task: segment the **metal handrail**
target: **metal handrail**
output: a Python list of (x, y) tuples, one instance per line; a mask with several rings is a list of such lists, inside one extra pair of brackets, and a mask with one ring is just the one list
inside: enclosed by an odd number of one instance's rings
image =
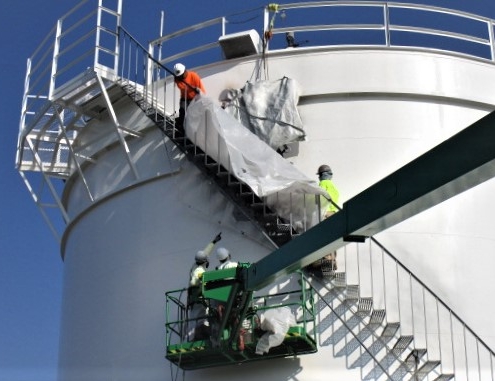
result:
[[(391, 259), (403, 270), (422, 287), (429, 293), (445, 308), (458, 320), (462, 323), (463, 321), (441, 298), (430, 288), (422, 281), (410, 270), (395, 256), (382, 244), (374, 237), (372, 235), (369, 239), (388, 255), (387, 256)], [(478, 341), (495, 357), (495, 352), (469, 327), (463, 323), (469, 332)], [(339, 210), (343, 209), (338, 205), (332, 201), (330, 202)]]
[[(404, 270), (418, 283), (429, 293), (445, 308), (458, 320), (462, 322), (463, 320), (442, 300), (437, 294), (415, 275), (387, 249), (374, 237), (370, 237), (370, 240), (378, 246), (382, 250)], [(495, 351), (492, 350), (469, 326), (465, 325), (470, 334), (474, 336), (477, 341), (480, 342), (495, 358)]]
[[(372, 299), (381, 296), (373, 292), (373, 283), (383, 281), (383, 303), (386, 310), (395, 309), (401, 329), (404, 325), (406, 331), (411, 330), (414, 341), (413, 348), (424, 348), (416, 342), (418, 336), (423, 338), (426, 351), (427, 358), (433, 357), (435, 361), (439, 361), (442, 368), (445, 366), (450, 369), (457, 379), (462, 379), (457, 368), (466, 367), (466, 380), (470, 380), (473, 374), (481, 377), (482, 372), (491, 372), (491, 381), (495, 380), (493, 365), (495, 361), (495, 353), (449, 306), (415, 275), (388, 250), (374, 238), (370, 236), (370, 261), (372, 254), (371, 242), (382, 251), (382, 272), (379, 279), (372, 276), (367, 280), (358, 276), (358, 284), (360, 291), (366, 286), (371, 287)], [(348, 264), (348, 251), (346, 246), (345, 257), (345, 274), (347, 279), (349, 273), (359, 273), (359, 269), (354, 268)], [(358, 247), (357, 252), (357, 267), (363, 267), (359, 258), (361, 254)], [(385, 264), (387, 260), (392, 261), (387, 272)], [(476, 349), (468, 348), (471, 342), (475, 343)], [(373, 272), (373, 265), (370, 263), (368, 271)], [(441, 320), (441, 314), (448, 315)], [(422, 302), (421, 309), (416, 303)], [(415, 325), (421, 326), (419, 331)], [(409, 304), (410, 311), (406, 311)], [(349, 284), (348, 278), (345, 284)], [(350, 284), (355, 284), (353, 280)], [(473, 368), (477, 365), (477, 369)]]
[[(274, 35), (290, 32), (318, 32), (343, 30), (350, 31), (380, 31), (384, 33), (384, 42), (378, 41), (372, 44), (367, 44), (363, 46), (370, 46), (392, 48), (405, 48), (400, 44), (396, 44), (390, 39), (393, 32), (421, 34), (433, 38), (442, 37), (490, 47), (489, 58), (475, 52), (464, 52), (460, 47), (448, 48), (444, 42), (437, 48), (432, 48), (425, 44), (416, 44), (406, 47), (419, 51), (434, 51), (446, 54), (454, 54), (482, 60), (488, 62), (495, 63), (493, 28), (495, 21), (489, 18), (462, 11), (433, 6), (406, 3), (357, 0), (359, 1), (321, 1), (281, 4), (275, 7), (267, 6), (264, 10), (264, 20), (263, 30), (260, 34), (265, 36), (265, 32), (270, 31), (269, 39), (273, 39)], [(287, 25), (287, 20), (278, 23), (274, 22), (276, 14), (286, 15), (287, 11), (313, 8), (352, 9), (358, 8), (382, 9), (382, 18), (379, 23), (342, 23)], [(392, 22), (393, 10), (409, 10), (432, 14), (444, 15), (486, 24), (486, 37), (481, 37), (474, 34), (462, 33), (435, 26), (429, 28), (414, 24), (415, 20), (408, 24), (401, 24)], [(150, 52), (156, 47), (162, 48), (170, 41), (215, 24), (221, 22), (223, 27), (220, 37), (225, 35), (224, 27), (229, 24), (229, 16), (222, 18), (216, 18), (170, 33), (150, 42)], [(174, 59), (187, 57), (198, 52), (199, 47), (181, 45), (181, 52), (175, 55), (170, 54)], [(213, 34), (210, 43), (201, 42), (201, 50), (217, 48), (219, 34)], [(335, 41), (325, 44), (306, 44), (305, 48), (317, 48), (344, 46)], [(286, 46), (270, 47), (265, 39), (264, 55), (268, 55), (280, 49), (285, 49)], [(355, 42), (345, 43), (345, 47), (352, 46), (360, 47), (364, 45)], [(169, 62), (170, 57), (160, 62)]]

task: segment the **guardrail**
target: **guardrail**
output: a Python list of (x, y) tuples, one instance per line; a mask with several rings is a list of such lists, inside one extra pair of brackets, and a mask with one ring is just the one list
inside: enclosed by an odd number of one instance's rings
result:
[[(252, 29), (259, 31), (264, 45), (259, 49), (265, 54), (295, 46), (302, 49), (327, 48), (371, 48), (410, 49), (420, 51), (431, 51), (462, 56), (493, 63), (495, 59), (494, 28), (494, 20), (465, 12), (432, 6), (393, 2), (363, 1), (316, 1), (286, 4), (271, 4), (261, 11), (256, 9), (243, 13), (205, 21), (163, 36), (150, 42), (150, 52), (158, 56), (161, 63), (165, 63), (180, 59), (188, 66), (197, 66), (220, 60), (223, 56), (218, 39), (222, 36)], [(221, 24), (221, 29), (213, 27)], [(261, 17), (262, 22), (257, 23)]]
[[(162, 36), (150, 42), (148, 52), (163, 65), (179, 59), (189, 67), (203, 65), (224, 59), (218, 40), (225, 35), (253, 29), (259, 31), (263, 42), (261, 50), (265, 55), (288, 48), (288, 33), (294, 38), (293, 43), (300, 49), (372, 48), (408, 49), (458, 55), (491, 63), (495, 62), (494, 20), (468, 13), (444, 8), (406, 3), (365, 1), (319, 1), (276, 5), (275, 4), (226, 17), (215, 18)], [(94, 68), (110, 77), (119, 71), (119, 60), (122, 48), (119, 43), (119, 32), (121, 24), (122, 0), (111, 6), (105, 6), (105, 0), (99, 0), (96, 9), (91, 0), (84, 0), (61, 18), (28, 60), (20, 125), (20, 130), (25, 131), (36, 114), (62, 87), (89, 68)]]
[(371, 298), (373, 302), (373, 310), (385, 310), (387, 322), (400, 322), (399, 335), (404, 336), (412, 336), (411, 348), (426, 350), (425, 356), (428, 360), (439, 361), (442, 374), (454, 374), (456, 380), (494, 380), (495, 352), (437, 295), (381, 244), (372, 236), (366, 245), (362, 244), (348, 245), (340, 254), (339, 265), (344, 272), (346, 285), (359, 285), (359, 298)]

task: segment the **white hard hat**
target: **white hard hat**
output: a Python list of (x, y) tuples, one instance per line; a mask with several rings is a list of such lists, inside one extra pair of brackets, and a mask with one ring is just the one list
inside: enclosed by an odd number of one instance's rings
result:
[(207, 261), (207, 255), (203, 252), (205, 251), (198, 251), (196, 255), (195, 256), (195, 261), (198, 262), (203, 263)]
[(227, 259), (230, 253), (229, 252), (226, 248), (222, 247), (220, 247), (217, 251), (217, 257), (219, 261), (222, 261)]
[(176, 76), (180, 76), (184, 73), (186, 69), (184, 65), (180, 63), (178, 63), (174, 65), (174, 73)]

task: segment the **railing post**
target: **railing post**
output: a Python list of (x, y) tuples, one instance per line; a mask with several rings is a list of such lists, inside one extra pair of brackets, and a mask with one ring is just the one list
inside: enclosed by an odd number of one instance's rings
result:
[(23, 133), (25, 126), (25, 122), (28, 105), (29, 94), (29, 86), (31, 74), (32, 62), (30, 58), (27, 61), (27, 66), (25, 79), (24, 84), (24, 88), (22, 104), (21, 109), (21, 116), (19, 128), (19, 144), (20, 142), (20, 138), (22, 133)]
[(386, 47), (390, 47), (390, 20), (389, 18), (390, 16), (388, 3), (385, 3), (384, 6), (384, 18), (385, 38), (385, 43)]
[(116, 27), (115, 53), (114, 62), (114, 73), (118, 76), (119, 65), (120, 59), (120, 34), (121, 30), (122, 14), (122, 0), (118, 0), (118, 8), (117, 12), (118, 12)]
[(96, 27), (95, 44), (95, 50), (93, 67), (95, 68), (99, 66), (98, 64), (99, 60), (99, 54), (100, 38), (101, 32), (100, 30), (101, 26), (101, 22), (102, 16), (101, 18), (102, 6), (102, 0), (98, 0), (97, 21)]
[(62, 21), (60, 18), (57, 22), (57, 25), (55, 41), (53, 51), (52, 67), (48, 95), (48, 99), (51, 100), (55, 89), (58, 64), (58, 57), (60, 49), (60, 43), (62, 31)]
[(487, 22), (490, 44), (490, 58), (492, 62), (495, 62), (495, 50), (494, 31), (494, 25), (491, 20)]

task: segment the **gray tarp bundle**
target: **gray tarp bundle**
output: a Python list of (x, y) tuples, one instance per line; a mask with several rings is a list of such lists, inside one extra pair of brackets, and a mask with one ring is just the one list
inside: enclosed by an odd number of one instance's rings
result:
[(249, 82), (240, 90), (232, 89), (224, 92), (224, 102), (227, 111), (233, 115), (245, 126), (274, 149), (278, 149), (289, 143), (304, 140), (306, 136), (297, 107), (299, 96), (296, 82), (289, 78), (285, 77), (276, 81), (263, 81)]
[[(240, 124), (238, 120), (219, 106), (215, 104), (213, 100), (203, 95), (198, 95), (188, 107), (185, 126), (186, 136), (215, 160), (223, 165), (229, 172), (249, 186), (258, 197), (266, 197), (267, 205), (281, 217), (291, 222), (297, 231), (301, 231), (315, 225), (320, 221), (320, 217), (328, 204), (327, 198), (328, 194), (318, 186), (317, 182), (310, 179), (256, 135)], [(317, 199), (321, 201), (319, 206)]]

